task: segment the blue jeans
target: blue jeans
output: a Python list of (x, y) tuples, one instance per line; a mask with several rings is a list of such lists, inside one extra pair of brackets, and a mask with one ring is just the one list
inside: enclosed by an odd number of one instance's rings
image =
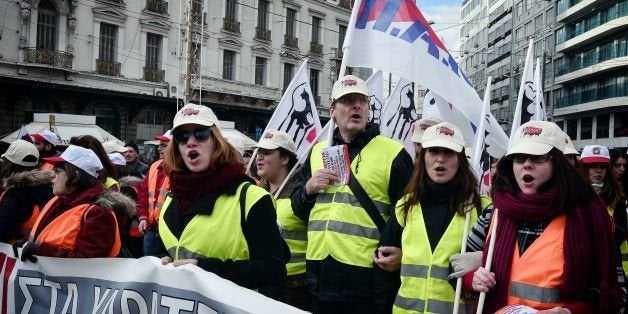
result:
[(159, 249), (161, 238), (160, 240), (159, 232), (154, 230), (148, 229), (147, 228), (145, 232), (143, 246), (144, 256), (153, 256), (157, 254), (157, 250)]

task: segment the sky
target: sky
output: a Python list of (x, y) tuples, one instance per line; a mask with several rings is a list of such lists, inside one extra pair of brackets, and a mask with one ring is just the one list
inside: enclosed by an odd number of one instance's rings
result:
[(417, 5), (427, 20), (435, 23), (431, 26), (441, 38), (447, 48), (454, 57), (458, 57), (460, 48), (459, 47), (460, 11), (462, 3), (462, 0), (416, 0)]

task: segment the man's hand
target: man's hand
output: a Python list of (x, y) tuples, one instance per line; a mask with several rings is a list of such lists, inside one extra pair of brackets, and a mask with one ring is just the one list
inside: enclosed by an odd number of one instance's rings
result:
[(449, 260), (452, 266), (454, 272), (449, 275), (449, 278), (457, 278), (461, 277), (470, 272), (478, 269), (482, 264), (482, 251), (478, 251), (479, 252), (457, 253), (450, 257)]
[(145, 234), (145, 230), (147, 229), (147, 220), (145, 219), (143, 219), (139, 221), (138, 229), (140, 234), (143, 235)]
[(402, 250), (398, 247), (386, 246), (380, 246), (374, 253), (373, 258), (374, 262), (381, 268), (389, 272), (392, 272), (400, 269), (401, 263), (402, 254)]
[(320, 169), (314, 173), (314, 174), (307, 182), (305, 186), (305, 191), (308, 196), (312, 196), (329, 187), (336, 182), (340, 182), (340, 178), (336, 172), (332, 170), (328, 169)]

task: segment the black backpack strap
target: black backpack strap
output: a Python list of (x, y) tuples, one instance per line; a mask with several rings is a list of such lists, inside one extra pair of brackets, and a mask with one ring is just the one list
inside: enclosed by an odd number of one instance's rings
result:
[(251, 184), (250, 182), (245, 182), (240, 192), (240, 198), (239, 196), (240, 202), (240, 208), (241, 226), (242, 230), (244, 230), (244, 226), (246, 219), (246, 214), (245, 210), (246, 204), (246, 194), (248, 189)]
[(363, 188), (352, 171), (351, 170), (350, 175), (349, 187), (362, 206), (375, 224), (380, 233), (382, 233), (385, 225), (385, 221), (377, 209), (374, 203)]

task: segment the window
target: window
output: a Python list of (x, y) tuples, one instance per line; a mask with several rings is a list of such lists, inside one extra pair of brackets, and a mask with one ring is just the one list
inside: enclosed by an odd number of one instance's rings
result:
[(570, 119), (568, 120), (567, 121), (567, 128), (566, 132), (570, 138), (570, 139), (575, 140), (577, 139), (577, 119)]
[(561, 121), (555, 121), (555, 124), (562, 130), (564, 130), (564, 123), (565, 121), (563, 120), (559, 120)]
[(541, 14), (535, 18), (535, 30), (539, 31), (539, 30), (543, 29), (543, 15)]
[(592, 117), (583, 117), (585, 118), (581, 118), (581, 126), (580, 139), (584, 140), (587, 139), (591, 139), (592, 137)]
[(257, 57), (255, 59), (255, 84), (258, 85), (265, 85), (266, 70), (267, 58)]
[(288, 8), (286, 11), (286, 35), (293, 38), (296, 37), (296, 14), (297, 16), (296, 10)]
[(605, 114), (597, 116), (596, 137), (597, 138), (608, 138), (609, 136), (609, 114)]
[(265, 0), (259, 0), (258, 5), (258, 22), (257, 27), (260, 29), (267, 30), (268, 28), (269, 23), (268, 18), (269, 2)]
[(523, 13), (523, 1), (520, 1), (516, 4), (517, 16), (521, 16)]
[(235, 52), (228, 50), (224, 50), (223, 57), (223, 72), (222, 79), (233, 80), (234, 78), (235, 56)]
[(236, 0), (226, 0), (226, 4), (225, 19), (233, 21), (237, 21), (237, 5), (238, 5)]
[(44, 0), (40, 2), (38, 9), (37, 32), (37, 40), (36, 45), (37, 49), (52, 50), (56, 50), (56, 42), (57, 20), (56, 9), (48, 0)]
[(338, 48), (342, 49), (344, 42), (346, 34), (347, 28), (347, 26), (341, 25), (339, 25), (338, 30)]
[(316, 100), (319, 95), (318, 93), (319, 77), (319, 73), (320, 71), (314, 69), (310, 69), (310, 85), (314, 99)]
[(284, 91), (285, 91), (290, 83), (292, 78), (294, 65), (292, 64), (286, 63), (284, 64), (283, 81), (283, 87)]
[(161, 48), (162, 36), (150, 33), (147, 34), (146, 57), (146, 63), (145, 67), (151, 69), (160, 69), (161, 52)]
[(614, 137), (627, 137), (628, 135), (628, 112), (616, 112), (614, 115), (615, 119), (614, 120)]
[(314, 43), (320, 43), (320, 32), (321, 22), (321, 18), (317, 17), (313, 16), (315, 17), (312, 17), (312, 26), (311, 41)]
[(117, 26), (101, 23), (100, 27), (99, 50), (99, 60), (103, 62), (111, 63), (115, 62), (116, 44), (117, 30)]

